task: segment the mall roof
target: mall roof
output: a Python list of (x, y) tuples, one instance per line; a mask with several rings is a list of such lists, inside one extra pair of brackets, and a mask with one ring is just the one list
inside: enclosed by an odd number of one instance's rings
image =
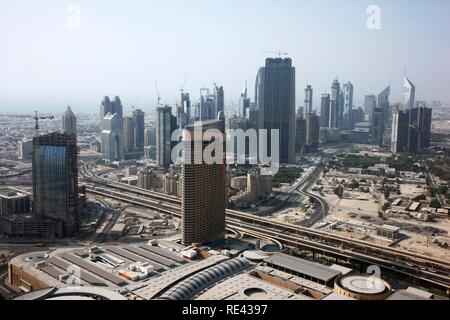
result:
[(292, 256), (280, 253), (264, 259), (265, 262), (275, 266), (283, 268), (297, 273), (317, 279), (325, 282), (329, 282), (340, 274), (341, 272), (320, 264), (312, 262)]

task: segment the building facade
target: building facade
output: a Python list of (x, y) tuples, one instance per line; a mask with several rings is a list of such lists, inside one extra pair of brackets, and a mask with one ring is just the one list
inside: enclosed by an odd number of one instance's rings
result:
[(101, 121), (100, 126), (101, 130), (103, 130), (103, 120), (108, 113), (115, 114), (117, 114), (120, 119), (124, 118), (123, 117), (123, 108), (122, 103), (119, 97), (117, 96), (115, 97), (113, 101), (111, 101), (109, 97), (105, 96), (102, 101), (100, 109), (100, 117)]
[(33, 141), (33, 214), (36, 218), (53, 220), (62, 224), (63, 234), (58, 236), (72, 236), (77, 234), (79, 230), (78, 184), (78, 172), (77, 153), (76, 136), (55, 132), (43, 136), (35, 137)]
[(343, 98), (339, 81), (335, 78), (332, 85), (332, 91), (330, 99), (330, 122), (329, 127), (335, 129), (341, 129), (343, 126), (344, 98)]
[(306, 142), (306, 132), (307, 128), (306, 124), (306, 120), (304, 117), (298, 116), (296, 118), (296, 153), (302, 153), (304, 149)]
[(140, 152), (142, 152), (145, 145), (145, 113), (140, 109), (136, 109), (135, 111), (134, 109), (132, 116), (133, 116), (134, 128), (134, 150)]
[(124, 151), (125, 153), (129, 153), (134, 151), (135, 145), (134, 123), (134, 119), (131, 117), (124, 117), (123, 120), (123, 137)]
[(222, 163), (207, 164), (203, 160), (200, 164), (195, 164), (195, 152), (189, 152), (188, 150), (194, 151), (196, 143), (199, 143), (203, 152), (210, 143), (202, 141), (195, 141), (194, 130), (198, 129), (197, 125), (192, 124), (187, 126), (186, 130), (183, 134), (183, 142), (182, 187), (182, 243), (185, 245), (190, 245), (194, 243), (202, 244), (223, 239), (225, 235), (225, 227), (226, 189), (226, 149), (225, 122), (223, 116), (222, 119), (203, 122), (200, 129), (204, 132), (209, 129), (218, 129), (222, 134), (222, 141), (215, 141), (223, 144), (223, 154), (216, 154), (217, 157), (222, 159)]
[(416, 108), (397, 111), (393, 113), (391, 141), (391, 151), (394, 153), (408, 152), (414, 154), (423, 152), (430, 146), (432, 114), (432, 109), (426, 107), (424, 103), (418, 103)]
[(313, 90), (311, 85), (307, 85), (306, 89), (305, 90), (305, 106), (304, 106), (306, 114), (312, 113), (313, 111)]
[(104, 131), (103, 129), (102, 134), (102, 147), (103, 159), (108, 163), (116, 161), (120, 161), (124, 160), (123, 129), (122, 131), (123, 125), (122, 120), (117, 113), (112, 114), (108, 113), (103, 120)]
[(306, 142), (305, 140), (306, 146), (308, 151), (314, 151), (318, 148), (319, 144), (320, 132), (320, 127), (319, 118), (315, 113), (311, 113), (307, 115), (306, 122)]
[(377, 104), (377, 100), (375, 95), (366, 95), (364, 99), (364, 111), (370, 122), (372, 115), (372, 114)]
[(380, 108), (374, 108), (372, 113), (371, 122), (371, 142), (372, 144), (382, 146), (383, 142), (384, 130), (384, 113), (382, 109)]
[(255, 103), (259, 118), (259, 123), (258, 128), (268, 130), (268, 142), (267, 151), (271, 153), (271, 142), (270, 130), (279, 130), (279, 154), (281, 163), (291, 163), (295, 162), (295, 69), (290, 58), (283, 59), (279, 58), (267, 58), (265, 66), (260, 68), (256, 79), (255, 96)]
[(62, 132), (66, 133), (70, 135), (77, 135), (77, 119), (75, 115), (72, 111), (70, 106), (68, 106), (66, 110), (62, 116)]
[(329, 128), (330, 126), (330, 95), (328, 94), (323, 94), (321, 97), (321, 108), (320, 123), (320, 127), (323, 128)]
[(377, 108), (379, 108), (383, 113), (384, 124), (385, 128), (390, 128), (392, 123), (391, 112), (389, 100), (390, 94), (390, 85), (389, 85), (378, 95), (377, 100)]
[(343, 85), (343, 95), (344, 99), (343, 114), (343, 124), (342, 128), (348, 130), (352, 129), (354, 128), (353, 123), (353, 119), (352, 115), (353, 111), (353, 84), (350, 82), (348, 82)]
[(173, 131), (177, 129), (176, 118), (172, 114), (172, 108), (168, 106), (157, 108), (158, 123), (156, 136), (157, 154), (157, 165), (164, 168), (168, 169), (172, 163), (171, 155), (173, 143), (171, 140)]
[(415, 107), (415, 86), (409, 79), (405, 77), (404, 80), (403, 90), (404, 102), (404, 107), (407, 109), (411, 109)]

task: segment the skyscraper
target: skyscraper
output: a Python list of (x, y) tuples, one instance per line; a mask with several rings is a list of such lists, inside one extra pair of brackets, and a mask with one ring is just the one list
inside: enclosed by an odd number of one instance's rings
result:
[(135, 145), (135, 138), (134, 129), (135, 125), (134, 124), (134, 119), (130, 117), (124, 117), (123, 120), (123, 136), (124, 150), (126, 153), (130, 153), (134, 151)]
[(133, 110), (134, 135), (134, 149), (137, 151), (142, 152), (144, 147), (144, 143), (145, 121), (145, 113), (140, 109)]
[(46, 135), (34, 137), (33, 142), (33, 160), (32, 164), (33, 172), (33, 215), (37, 218), (46, 219), (50, 219), (58, 223), (61, 227), (61, 232), (58, 236), (72, 236), (77, 234), (79, 230), (78, 186), (78, 174), (77, 151), (76, 136), (65, 133), (54, 132)]
[(213, 91), (215, 106), (215, 111), (214, 118), (218, 118), (216, 117), (220, 114), (219, 113), (224, 111), (224, 91), (223, 86), (217, 86), (215, 83), (214, 85)]
[(102, 147), (103, 159), (108, 163), (116, 161), (122, 161), (124, 158), (123, 133), (123, 121), (121, 117), (116, 113), (113, 114), (109, 113), (103, 118), (103, 125), (104, 129), (102, 132)]
[(392, 121), (391, 120), (391, 116), (389, 100), (390, 92), (390, 85), (389, 85), (378, 95), (377, 102), (377, 106), (383, 113), (384, 122), (384, 126), (387, 128), (391, 126)]
[(268, 130), (268, 142), (267, 151), (271, 154), (271, 134), (270, 130), (275, 129), (279, 130), (279, 135), (280, 139), (279, 146), (280, 163), (293, 163), (295, 160), (295, 69), (292, 65), (292, 61), (289, 57), (284, 59), (278, 58), (267, 58), (265, 66), (260, 68), (256, 79), (255, 98), (256, 109), (258, 110), (259, 122), (258, 128)]
[(68, 105), (66, 110), (62, 116), (62, 132), (66, 133), (70, 135), (77, 135), (77, 119), (75, 115), (72, 111), (70, 105), (69, 107)]
[(355, 108), (352, 112), (353, 125), (355, 126), (356, 124), (364, 121), (364, 111), (362, 107)]
[(172, 134), (177, 128), (176, 118), (172, 114), (172, 108), (168, 106), (163, 107), (158, 107), (157, 110), (158, 123), (157, 124), (156, 142), (157, 150), (157, 162), (158, 166), (165, 168), (169, 168), (172, 162), (171, 155), (173, 144), (174, 144), (171, 140)]
[(250, 105), (251, 101), (250, 98), (247, 97), (248, 90), (247, 89), (247, 81), (241, 94), (239, 102), (239, 107), (242, 118), (247, 116), (248, 109), (250, 109)]
[(182, 130), (185, 126), (191, 122), (191, 103), (189, 93), (184, 93), (182, 90), (181, 95), (181, 102), (179, 106), (177, 108), (177, 127)]
[(310, 113), (307, 115), (306, 122), (306, 146), (308, 150), (308, 151), (312, 151), (316, 150), (319, 144), (320, 125), (319, 121), (319, 117), (314, 113)]
[(372, 113), (371, 122), (371, 142), (372, 144), (382, 146), (383, 141), (384, 129), (384, 114), (382, 109), (378, 108), (374, 108)]
[(391, 152), (395, 153), (399, 153), (407, 151), (408, 136), (408, 132), (409, 116), (408, 112), (404, 110), (401, 110), (393, 112), (392, 117), (392, 124), (391, 147)]
[(408, 110), (409, 114), (408, 139), (408, 152), (413, 154), (420, 153), (430, 146), (431, 132), (432, 113), (432, 109), (426, 107), (425, 103), (421, 102), (418, 102), (416, 107)]
[(418, 103), (416, 108), (393, 112), (391, 151), (394, 153), (403, 152), (407, 152), (415, 154), (420, 153), (430, 146), (432, 114), (432, 109), (426, 107), (424, 103)]
[(296, 153), (301, 153), (304, 149), (306, 141), (306, 132), (307, 128), (306, 127), (306, 119), (302, 116), (297, 116), (296, 119)]
[(410, 109), (414, 108), (415, 104), (415, 86), (408, 78), (404, 77), (403, 93), (404, 97), (404, 106), (406, 109)]
[(123, 107), (120, 99), (117, 95), (114, 99), (114, 101), (111, 101), (108, 96), (105, 96), (101, 104), (100, 111), (100, 116), (101, 122), (100, 127), (103, 131), (103, 120), (108, 113), (114, 114), (117, 113), (119, 118), (122, 120), (123, 116)]
[[(222, 112), (222, 116), (217, 120), (212, 120), (186, 126), (186, 130), (183, 134), (183, 145), (182, 184), (182, 243), (185, 245), (190, 245), (194, 243), (203, 244), (223, 239), (225, 235), (226, 182), (226, 154), (225, 121)], [(199, 143), (201, 154), (210, 143), (200, 138), (200, 141), (196, 141), (195, 129), (203, 133), (209, 129), (216, 129), (223, 133), (222, 138), (223, 141), (216, 141), (223, 144), (223, 150), (222, 154), (215, 154), (217, 158), (222, 159), (222, 163), (207, 164), (204, 159), (195, 165), (196, 148), (196, 144)]]
[(373, 111), (377, 104), (376, 97), (375, 95), (366, 95), (364, 99), (364, 110), (365, 114), (369, 117), (369, 121), (371, 119)]
[(201, 88), (200, 91), (200, 100), (195, 109), (195, 121), (202, 121), (211, 120), (215, 119), (216, 115), (215, 116), (216, 108), (215, 96), (214, 94), (210, 94), (210, 92), (208, 88)]
[(321, 108), (320, 123), (320, 127), (323, 128), (329, 128), (330, 126), (330, 95), (328, 94), (323, 94), (321, 98)]
[(152, 127), (149, 127), (145, 129), (145, 134), (144, 145), (147, 146), (156, 146), (156, 128)]
[(312, 113), (313, 103), (313, 90), (311, 85), (307, 85), (306, 89), (305, 90), (305, 110), (306, 114), (308, 114)]
[(348, 82), (343, 85), (343, 96), (344, 100), (343, 113), (343, 123), (342, 128), (345, 129), (352, 129), (354, 128), (353, 123), (353, 119), (352, 115), (353, 109), (353, 84), (350, 82)]
[(330, 99), (330, 123), (329, 127), (335, 129), (339, 129), (342, 127), (343, 119), (343, 99), (342, 95), (339, 81), (335, 78), (332, 85), (332, 91)]

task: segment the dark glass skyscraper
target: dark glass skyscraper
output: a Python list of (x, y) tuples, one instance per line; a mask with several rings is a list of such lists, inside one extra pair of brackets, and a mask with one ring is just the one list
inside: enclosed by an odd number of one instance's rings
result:
[(172, 115), (172, 108), (168, 106), (163, 107), (158, 107), (157, 109), (158, 123), (156, 136), (157, 156), (157, 162), (158, 166), (165, 168), (169, 168), (172, 162), (171, 155), (173, 143), (171, 140), (172, 132), (177, 129), (177, 121), (176, 117)]
[(323, 94), (321, 98), (321, 108), (320, 123), (320, 127), (323, 128), (328, 128), (330, 125), (330, 95), (328, 94)]
[(216, 119), (219, 114), (219, 113), (224, 111), (224, 91), (223, 86), (220, 86), (214, 85), (213, 91), (215, 104), (215, 117)]
[(143, 151), (145, 143), (145, 114), (141, 109), (137, 109), (133, 111), (134, 133), (134, 149), (137, 151)]
[(306, 142), (305, 140), (306, 146), (308, 151), (315, 151), (319, 145), (320, 124), (319, 117), (314, 113), (310, 113), (307, 115), (306, 122)]
[(296, 119), (296, 153), (301, 153), (304, 149), (306, 141), (306, 119), (302, 116), (297, 116)]
[(270, 135), (270, 130), (274, 129), (278, 129), (280, 138), (279, 147), (280, 163), (293, 163), (295, 160), (295, 140), (296, 136), (295, 125), (295, 69), (292, 65), (292, 61), (289, 57), (284, 59), (278, 58), (268, 58), (264, 67), (261, 67), (256, 78), (255, 99), (255, 103), (256, 107), (259, 112), (259, 129), (264, 129), (268, 130), (268, 144), (267, 151), (271, 154)]
[(392, 113), (392, 125), (391, 148), (391, 152), (398, 153), (407, 151), (408, 135), (408, 131), (409, 115), (407, 111), (403, 110), (399, 110)]
[(417, 103), (416, 108), (397, 111), (392, 114), (392, 132), (391, 151), (394, 153), (405, 152), (414, 153), (420, 153), (430, 146), (432, 114), (432, 109), (425, 107), (424, 103)]
[(77, 153), (76, 136), (64, 133), (53, 132), (49, 134), (33, 138), (33, 213), (35, 217), (43, 219), (48, 219), (62, 224), (63, 236), (72, 236), (78, 233), (79, 229), (78, 186), (78, 174)]
[(420, 153), (430, 146), (431, 132), (432, 109), (427, 108), (424, 103), (418, 102), (415, 108), (408, 110), (409, 114), (408, 139), (408, 153)]
[(372, 113), (371, 122), (371, 142), (372, 144), (381, 146), (383, 142), (384, 128), (384, 114), (382, 109), (378, 108), (374, 108)]

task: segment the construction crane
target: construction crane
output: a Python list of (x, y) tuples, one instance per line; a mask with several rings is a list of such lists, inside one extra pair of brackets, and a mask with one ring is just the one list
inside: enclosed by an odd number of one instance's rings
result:
[(34, 116), (32, 115), (22, 114), (18, 115), (10, 114), (0, 114), (0, 116), (5, 116), (11, 118), (15, 118), (26, 119), (31, 118), (35, 120), (35, 135), (36, 137), (39, 136), (39, 120), (44, 120), (49, 119), (53, 120), (55, 117), (51, 115), (43, 116), (39, 116), (38, 112), (36, 111), (34, 111)]
[(288, 54), (289, 53), (281, 52), (282, 51), (270, 52), (265, 51), (262, 53), (267, 54), (272, 54), (280, 56), (279, 57), (280, 59), (282, 55), (287, 56)]
[(37, 111), (35, 111), (35, 117), (34, 115), (35, 125), (35, 136), (38, 137), (39, 135), (39, 120), (42, 120), (49, 119), (53, 120), (55, 117), (51, 115), (45, 116), (39, 116)]
[(187, 78), (188, 75), (186, 73), (185, 75), (182, 87), (180, 87), (180, 91), (182, 95), (184, 92), (184, 90)]
[(159, 95), (158, 85), (157, 87), (157, 82), (155, 79), (155, 87), (157, 95), (157, 107), (160, 107), (161, 97), (160, 93)]

